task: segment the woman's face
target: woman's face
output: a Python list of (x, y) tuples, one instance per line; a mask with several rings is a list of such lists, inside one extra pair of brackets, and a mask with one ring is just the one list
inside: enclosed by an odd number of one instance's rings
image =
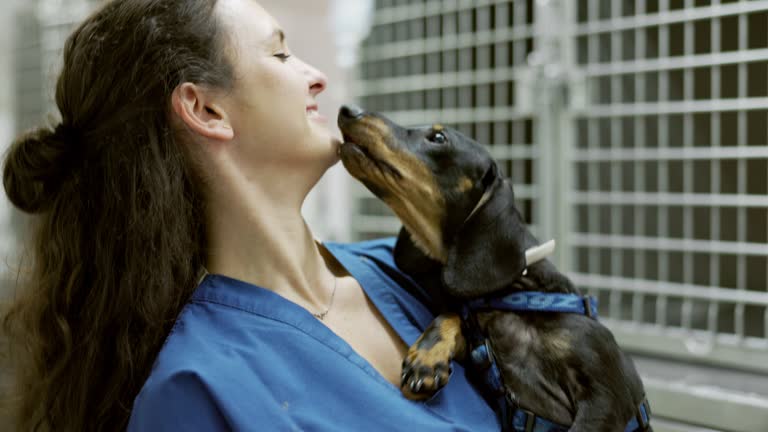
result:
[(324, 74), (292, 55), (286, 43), (284, 34), (275, 19), (253, 0), (224, 0), (219, 3), (220, 16), (229, 33), (230, 56), (235, 72), (234, 87), (225, 100), (238, 147), (236, 156), (250, 168), (279, 165), (291, 168), (303, 168), (308, 164), (316, 166), (320, 163), (323, 171), (337, 161), (336, 151), (338, 142), (329, 131), (327, 119), (318, 113), (316, 97), (326, 88), (326, 78)]

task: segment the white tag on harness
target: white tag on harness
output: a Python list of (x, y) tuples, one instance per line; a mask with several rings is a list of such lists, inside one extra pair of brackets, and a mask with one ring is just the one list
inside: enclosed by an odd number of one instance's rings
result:
[(533, 247), (526, 250), (525, 254), (526, 258), (526, 267), (531, 265), (553, 254), (555, 249), (556, 243), (554, 239), (537, 246)]

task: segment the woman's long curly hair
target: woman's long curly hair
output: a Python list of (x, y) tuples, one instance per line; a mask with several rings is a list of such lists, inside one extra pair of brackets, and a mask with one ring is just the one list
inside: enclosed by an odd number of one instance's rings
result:
[(198, 166), (173, 125), (169, 98), (179, 83), (192, 82), (211, 88), (230, 89), (234, 74), (227, 56), (227, 33), (215, 12), (216, 0), (118, 0), (108, 3), (83, 22), (66, 41), (63, 68), (56, 87), (56, 102), (63, 121), (57, 126), (40, 128), (16, 139), (4, 160), (3, 185), (13, 205), (33, 216), (29, 274), (18, 282), (16, 299), (3, 320), (3, 331), (8, 335), (15, 382), (13, 393), (3, 401), (13, 400), (16, 429), (65, 431), (120, 430), (126, 427), (134, 399), (149, 374), (155, 358), (180, 311), (194, 289), (205, 255), (204, 203)]

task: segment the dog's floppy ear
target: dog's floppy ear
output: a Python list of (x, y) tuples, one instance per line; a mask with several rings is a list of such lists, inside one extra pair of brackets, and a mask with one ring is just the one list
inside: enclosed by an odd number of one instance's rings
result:
[(451, 296), (460, 299), (470, 299), (489, 294), (506, 286), (521, 277), (526, 266), (525, 249), (535, 241), (527, 230), (524, 220), (514, 205), (514, 195), (512, 187), (507, 181), (497, 178), (491, 186), (491, 196), (470, 218), (456, 235), (453, 242), (448, 247), (448, 257), (443, 272), (443, 281)]

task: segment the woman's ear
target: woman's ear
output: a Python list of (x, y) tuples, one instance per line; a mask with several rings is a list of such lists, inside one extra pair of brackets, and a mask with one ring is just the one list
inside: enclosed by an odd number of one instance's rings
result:
[(233, 139), (234, 133), (228, 114), (214, 99), (214, 95), (211, 91), (192, 83), (186, 82), (178, 86), (172, 94), (171, 99), (173, 110), (190, 130), (204, 137), (220, 141), (228, 141)]

